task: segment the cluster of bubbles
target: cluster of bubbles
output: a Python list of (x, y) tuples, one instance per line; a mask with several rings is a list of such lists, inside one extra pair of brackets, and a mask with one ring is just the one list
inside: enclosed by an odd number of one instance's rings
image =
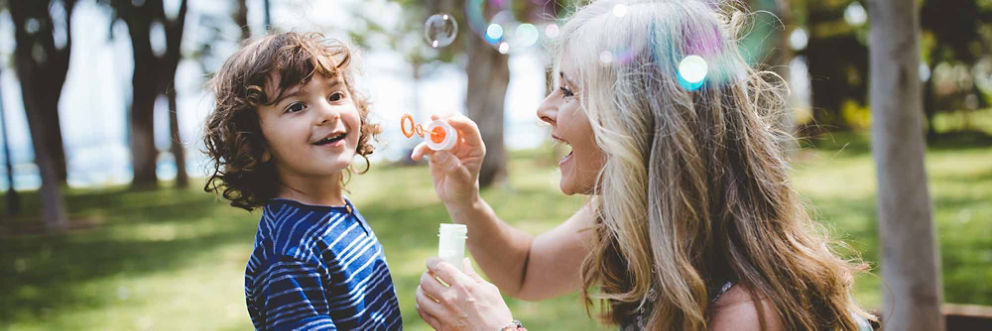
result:
[[(469, 25), (476, 34), (501, 53), (504, 54), (529, 48), (538, 44), (542, 37), (552, 39), (558, 35), (559, 27), (553, 22), (542, 26), (527, 22), (522, 22), (516, 18), (510, 7), (510, 1), (502, 0), (468, 0), (466, 4), (466, 15)], [(496, 14), (487, 20), (483, 11), (487, 8)]]
[[(468, 0), (466, 13), (470, 28), (489, 44), (504, 55), (514, 50), (526, 49), (537, 44), (542, 37), (542, 30), (545, 38), (555, 38), (559, 32), (558, 24), (550, 23), (540, 28), (535, 24), (518, 21), (508, 7), (509, 1)], [(458, 25), (453, 16), (445, 13), (438, 13), (429, 17), (424, 23), (424, 36), (428, 45), (433, 48), (440, 48), (452, 44), (458, 33)], [(488, 20), (484, 18), (483, 10), (486, 5), (498, 11)]]
[[(508, 1), (494, 1), (489, 4), (500, 10), (488, 20), (484, 19), (483, 10), (487, 0), (469, 0), (467, 4), (467, 15), (470, 27), (487, 42), (503, 54), (533, 46), (541, 39), (542, 30), (545, 38), (555, 39), (561, 31), (556, 23), (547, 23), (541, 30), (535, 24), (519, 22), (506, 5)], [(426, 42), (434, 49), (450, 45), (458, 34), (458, 25), (453, 16), (445, 13), (439, 13), (431, 16), (426, 20), (424, 34)], [(677, 69), (678, 82), (685, 89), (691, 91), (697, 90), (703, 85), (709, 69), (706, 60), (698, 55), (688, 55), (681, 60)], [(644, 45), (633, 43), (625, 48), (601, 51), (598, 59), (605, 65), (617, 63), (626, 63), (632, 59)], [(625, 4), (617, 4), (612, 9), (612, 15), (620, 19), (628, 14), (628, 9)]]

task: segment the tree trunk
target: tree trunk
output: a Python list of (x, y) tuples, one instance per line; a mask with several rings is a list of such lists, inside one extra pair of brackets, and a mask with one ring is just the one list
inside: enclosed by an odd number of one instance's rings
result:
[(247, 17), (247, 9), (246, 0), (238, 0), (238, 5), (234, 17), (236, 24), (238, 24), (241, 30), (241, 40), (243, 41), (249, 39), (251, 36), (250, 28), (248, 24)]
[(12, 156), (9, 147), (9, 140), (8, 129), (6, 125), (6, 116), (3, 105), (2, 96), (2, 88), (0, 88), (0, 131), (2, 131), (3, 146), (3, 150), (5, 162), (6, 178), (8, 184), (8, 188), (5, 196), (7, 205), (6, 210), (8, 215), (19, 215), (21, 209), (19, 197), (14, 185), (12, 161)]
[(508, 56), (501, 54), (478, 36), (466, 35), (469, 39), (468, 44), (468, 58), (466, 70), (468, 77), (468, 81), (466, 101), (467, 115), (478, 124), (487, 152), (480, 171), (479, 181), (480, 187), (487, 187), (502, 180), (506, 174), (506, 154), (503, 137), (504, 119), (504, 101), (509, 80)]
[(869, 3), (870, 27), (870, 101), (872, 121), (872, 150), (877, 164), (879, 229), (881, 245), (881, 269), (885, 287), (883, 302), (892, 305), (882, 309), (887, 330), (943, 330), (944, 326), (940, 308), (942, 300), (939, 271), (940, 266), (931, 216), (931, 206), (924, 163), (925, 146), (922, 127), (921, 90), (918, 72), (920, 60), (918, 44), (919, 20), (917, 8), (899, 0), (873, 0)]
[(264, 33), (268, 33), (270, 31), (271, 27), (271, 7), (270, 0), (264, 0), (263, 3), (264, 26)]
[(156, 171), (156, 161), (158, 157), (158, 150), (155, 146), (155, 122), (154, 118), (155, 106), (155, 99), (158, 94), (154, 84), (144, 79), (152, 80), (151, 75), (143, 75), (138, 72), (142, 71), (135, 65), (134, 79), (131, 84), (134, 94), (131, 107), (131, 159), (134, 172), (134, 178), (130, 185), (136, 189), (150, 189), (158, 187), (158, 175)]
[(22, 68), (30, 68), (24, 61), (32, 61), (19, 57), (17, 63), (19, 77), (22, 83), (22, 91), (24, 104), (37, 166), (42, 180), (41, 193), (42, 208), (41, 212), (42, 220), (49, 231), (59, 231), (66, 228), (68, 224), (68, 219), (65, 205), (61, 190), (62, 186), (59, 182), (57, 168), (52, 152), (47, 149), (52, 145), (46, 140), (51, 136), (45, 131), (52, 126), (47, 122), (43, 112), (37, 110), (42, 108), (42, 104), (51, 102), (43, 102), (45, 96), (38, 96), (29, 91), (34, 84), (34, 80), (26, 73), (22, 73)]
[[(130, 118), (130, 142), (134, 177), (131, 188), (138, 189), (156, 188), (158, 184), (156, 165), (158, 151), (154, 143), (154, 104), (157, 97), (167, 92), (167, 87), (171, 86), (181, 54), (180, 49), (186, 15), (188, 8), (188, 0), (182, 0), (177, 15), (173, 20), (169, 20), (165, 13), (163, 2), (159, 0), (146, 0), (142, 2), (116, 0), (111, 2), (128, 27), (129, 34), (131, 38), (134, 63), (134, 70), (132, 78), (132, 102)], [(157, 21), (164, 24), (166, 36), (166, 46), (165, 55), (157, 56), (152, 49), (149, 35), (152, 23)]]
[(179, 129), (178, 118), (176, 94), (174, 80), (170, 85), (166, 92), (169, 106), (169, 120), (171, 136), (171, 141), (170, 150), (174, 158), (176, 169), (176, 187), (181, 188), (187, 188), (189, 185), (188, 175), (186, 170), (185, 153)]
[[(55, 27), (50, 11), (51, 1), (13, 1), (8, 4), (11, 16), (14, 22), (16, 45), (14, 57), (16, 72), (21, 85), (22, 97), (37, 164), (42, 181), (41, 193), (42, 205), (41, 215), (46, 227), (51, 231), (63, 230), (68, 224), (68, 217), (61, 189), (64, 184), (65, 162), (58, 117), (58, 102), (68, 69), (72, 43), (71, 31), (66, 30), (66, 41), (64, 47), (58, 48), (54, 41)], [(72, 27), (71, 19), (75, 1), (67, 0), (62, 3), (65, 10), (62, 27)], [(30, 17), (39, 23), (36, 31), (30, 32), (25, 30)]]
[(156, 164), (158, 152), (154, 142), (154, 107), (155, 99), (159, 95), (156, 82), (157, 75), (151, 72), (147, 59), (142, 59), (135, 55), (135, 63), (134, 76), (132, 80), (133, 95), (130, 122), (131, 133), (130, 138), (130, 143), (132, 158), (133, 174), (132, 189), (152, 189), (158, 187), (156, 168)]

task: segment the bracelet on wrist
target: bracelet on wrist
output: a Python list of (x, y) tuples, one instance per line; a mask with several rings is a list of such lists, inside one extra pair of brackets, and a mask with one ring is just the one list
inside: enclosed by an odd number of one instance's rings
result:
[(519, 320), (513, 320), (513, 321), (499, 329), (501, 331), (526, 331), (526, 327), (525, 329), (522, 324)]

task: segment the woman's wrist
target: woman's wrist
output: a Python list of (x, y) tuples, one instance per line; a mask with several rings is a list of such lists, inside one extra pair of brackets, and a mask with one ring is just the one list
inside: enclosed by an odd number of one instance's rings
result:
[(523, 327), (522, 323), (518, 320), (514, 320), (511, 322), (506, 324), (499, 329), (501, 331), (515, 331), (519, 330), (526, 331), (527, 329)]
[(474, 214), (484, 209), (484, 202), (477, 190), (475, 193), (470, 195), (469, 198), (463, 200), (452, 202), (445, 202), (444, 204), (449, 214), (453, 220), (458, 223), (467, 223), (458, 221), (466, 218), (462, 216), (465, 216)]

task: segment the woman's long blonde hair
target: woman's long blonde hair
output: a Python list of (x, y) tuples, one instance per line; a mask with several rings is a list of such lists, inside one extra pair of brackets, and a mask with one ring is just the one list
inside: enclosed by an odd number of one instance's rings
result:
[[(788, 167), (781, 145), (788, 136), (772, 127), (776, 117), (785, 109), (783, 80), (771, 73), (754, 71), (744, 60), (737, 47), (737, 28), (746, 14), (701, 1), (672, 0), (664, 1), (598, 1), (579, 9), (561, 29), (555, 57), (574, 68), (583, 109), (589, 118), (599, 146), (608, 156), (598, 177), (596, 194), (598, 240), (583, 265), (584, 294), (589, 308), (593, 298), (603, 299), (606, 320), (616, 323), (629, 320), (646, 299), (655, 300), (643, 316), (654, 330), (702, 330), (707, 326), (711, 294), (706, 285), (729, 280), (743, 287), (754, 300), (762, 327), (766, 323), (760, 299), (770, 303), (786, 329), (857, 329), (853, 314), (864, 314), (849, 297), (855, 272), (866, 269), (862, 263), (845, 261), (830, 251), (832, 243), (812, 221), (789, 184)], [(679, 62), (692, 54), (703, 58), (708, 66), (702, 85), (679, 78)], [(598, 286), (598, 294), (590, 294), (590, 289)], [(657, 296), (648, 299), (651, 288)]]

